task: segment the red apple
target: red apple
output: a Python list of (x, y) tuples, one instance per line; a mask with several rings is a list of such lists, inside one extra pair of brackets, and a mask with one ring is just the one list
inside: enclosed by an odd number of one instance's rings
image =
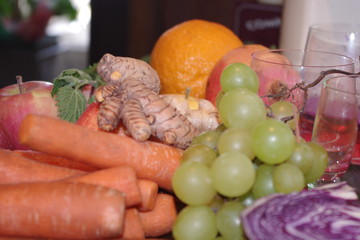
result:
[(262, 45), (256, 44), (248, 44), (230, 51), (226, 54), (216, 63), (209, 76), (207, 83), (206, 94), (205, 98), (210, 101), (214, 104), (216, 104), (216, 97), (218, 93), (221, 89), (220, 82), (220, 77), (222, 72), (225, 67), (232, 63), (238, 62), (246, 64), (249, 66), (251, 65), (251, 54), (256, 51), (267, 50), (268, 48)]
[(89, 104), (85, 110), (80, 116), (76, 122), (77, 125), (83, 126), (90, 129), (95, 130), (99, 130), (99, 128), (97, 118), (98, 112), (100, 107), (100, 103), (95, 102), (90, 104)]
[(1, 89), (0, 90), (0, 148), (15, 150), (20, 149), (24, 150), (28, 148), (19, 144), (18, 137), (18, 132), (20, 124), (23, 118), (29, 113), (41, 114), (54, 117), (57, 117), (58, 114), (55, 100), (51, 97), (51, 92), (53, 84), (49, 82), (41, 81), (30, 81), (22, 83), (22, 93), (20, 93), (19, 86), (18, 84), (9, 85)]
[(92, 95), (94, 91), (94, 89), (93, 85), (89, 84), (86, 85), (81, 88), (81, 91), (83, 95), (84, 95), (87, 102), (88, 102), (88, 101)]
[[(97, 119), (100, 106), (101, 103), (96, 102), (92, 102), (94, 103), (89, 104), (85, 110), (80, 116), (76, 122), (77, 125), (83, 126), (90, 129), (98, 131), (104, 131), (99, 128)], [(125, 134), (125, 128), (122, 124), (121, 122), (120, 122), (118, 127), (114, 130), (110, 132), (120, 134)]]

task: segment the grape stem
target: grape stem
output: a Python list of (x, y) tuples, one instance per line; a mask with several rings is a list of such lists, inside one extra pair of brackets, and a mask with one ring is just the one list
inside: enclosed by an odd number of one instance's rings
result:
[[(276, 98), (289, 98), (291, 94), (292, 97), (293, 95), (293, 91), (298, 88), (304, 91), (305, 96), (304, 97), (304, 102), (303, 106), (299, 111), (299, 113), (303, 111), (307, 101), (308, 96), (307, 91), (310, 88), (315, 86), (321, 82), (325, 77), (331, 74), (336, 74), (351, 75), (360, 76), (360, 72), (356, 73), (349, 72), (341, 70), (334, 69), (331, 69), (320, 72), (319, 77), (317, 78), (312, 82), (306, 85), (304, 84), (306, 83), (302, 82), (295, 84), (292, 88), (288, 89), (283, 93), (275, 94), (271, 94), (263, 96), (261, 97)], [(293, 119), (292, 115), (289, 119), (285, 119), (288, 121), (292, 119)]]
[[(334, 69), (331, 69), (320, 72), (319, 76), (312, 82), (306, 85), (302, 82), (295, 84), (292, 88), (288, 88), (282, 93), (276, 94), (272, 94), (261, 96), (263, 99), (264, 97), (271, 98), (277, 98), (284, 99), (288, 98), (293, 95), (293, 91), (298, 88), (304, 91), (304, 104), (303, 104), (301, 109), (298, 110), (298, 113), (301, 113), (303, 111), (307, 101), (308, 95), (307, 90), (312, 87), (316, 86), (318, 84), (327, 76), (331, 74), (336, 74), (351, 75), (360, 76), (360, 72), (356, 73), (349, 72), (341, 70)], [(300, 142), (300, 137), (298, 124), (299, 120), (295, 111), (297, 111), (295, 109), (293, 116), (284, 117), (280, 120), (286, 123), (286, 122), (291, 120), (294, 119), (296, 123), (295, 135), (299, 137), (297, 137), (297, 142)], [(272, 111), (267, 115), (270, 117), (272, 116)]]
[(296, 115), (297, 109), (295, 105), (293, 105), (293, 116), (295, 123), (295, 133), (296, 139), (298, 143), (301, 141), (300, 133), (299, 124), (299, 118), (297, 113)]

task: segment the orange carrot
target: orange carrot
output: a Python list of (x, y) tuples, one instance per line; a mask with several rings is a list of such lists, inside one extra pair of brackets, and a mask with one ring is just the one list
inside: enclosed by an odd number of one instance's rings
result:
[(100, 170), (90, 173), (84, 175), (78, 176), (73, 177), (67, 180), (79, 182), (92, 184), (115, 189), (124, 193), (125, 193), (125, 201), (127, 207), (136, 205), (142, 202), (141, 196), (135, 171), (131, 167), (123, 165), (125, 166), (122, 166)]
[(122, 192), (126, 194), (126, 206), (133, 206), (141, 203), (141, 196), (135, 171), (130, 166), (122, 166), (95, 171), (90, 173), (72, 169), (65, 168), (38, 162), (25, 158), (13, 151), (7, 150), (0, 150), (0, 184), (20, 183), (25, 182), (50, 181), (55, 181), (60, 180), (80, 182), (112, 188)]
[(17, 154), (10, 150), (0, 150), (0, 184), (15, 183), (27, 182), (44, 181), (52, 181), (74, 176), (85, 174), (86, 172), (78, 170), (66, 168), (38, 162), (28, 159)]
[(133, 239), (131, 240), (138, 239), (145, 239), (145, 234), (141, 219), (138, 210), (135, 208), (127, 208), (125, 212), (124, 226), (122, 236), (121, 234), (121, 239)]
[(143, 212), (139, 212), (140, 217), (143, 225), (146, 237), (158, 237), (162, 236), (171, 232), (174, 223), (177, 215), (177, 212), (174, 198), (171, 194), (159, 193), (157, 196), (155, 205), (153, 211)]
[(97, 239), (118, 236), (122, 233), (125, 211), (125, 201), (124, 196), (121, 192), (111, 189), (82, 183), (66, 182), (41, 182), (1, 185), (0, 190), (0, 235), (4, 236), (56, 238), (67, 239), (84, 239), (95, 238)]
[(89, 165), (78, 161), (74, 161), (70, 159), (58, 156), (56, 156), (37, 151), (25, 150), (14, 150), (15, 153), (27, 158), (29, 158), (35, 161), (46, 163), (57, 166), (80, 170), (89, 172), (94, 171), (99, 169), (97, 168)]
[(138, 180), (138, 184), (140, 191), (141, 198), (141, 202), (137, 207), (137, 209), (140, 211), (149, 211), (153, 209), (155, 205), (156, 198), (158, 193), (158, 186), (155, 182), (148, 180), (140, 179)]
[(72, 159), (92, 165), (101, 168), (107, 168), (122, 165), (128, 165), (134, 168), (139, 178), (155, 181), (163, 189), (171, 190), (171, 179), (173, 174), (180, 163), (180, 159), (183, 152), (181, 149), (176, 148), (159, 143), (149, 141), (145, 142), (139, 142), (127, 136), (121, 136), (111, 133), (91, 130), (59, 119), (39, 115), (29, 114), (23, 120), (20, 128), (19, 135), (20, 143), (34, 150), (39, 151)]

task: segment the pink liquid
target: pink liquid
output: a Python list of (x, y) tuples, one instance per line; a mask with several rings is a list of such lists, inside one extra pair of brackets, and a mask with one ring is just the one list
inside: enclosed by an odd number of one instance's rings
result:
[(306, 140), (307, 141), (311, 141), (314, 123), (317, 108), (318, 104), (318, 98), (309, 98), (305, 107), (304, 112), (306, 112), (307, 113), (300, 114), (299, 121), (300, 136)]
[(301, 114), (299, 120), (300, 136), (305, 139), (304, 140), (308, 142), (311, 141), (312, 134), (314, 122), (314, 116), (307, 115), (303, 114)]
[[(311, 141), (314, 122), (317, 107), (318, 103), (318, 100), (314, 98), (309, 98), (305, 110), (305, 111), (310, 114), (301, 114), (299, 120), (300, 131), (300, 135), (307, 141)], [(360, 165), (360, 112), (359, 110), (358, 125), (358, 130), (356, 144), (353, 153), (351, 163)]]
[[(349, 150), (332, 151), (328, 149), (329, 157), (335, 164), (330, 164), (329, 168), (325, 171), (330, 172), (335, 172), (339, 173), (344, 172), (348, 169), (350, 162), (353, 164), (360, 164), (360, 131), (357, 132), (357, 137), (356, 142), (353, 153), (349, 153)], [(321, 127), (321, 131), (326, 132), (326, 135), (332, 135), (330, 134), (340, 133), (341, 135), (340, 139), (337, 142), (337, 144), (341, 144), (341, 140), (348, 141), (348, 136), (346, 136), (347, 133), (350, 137), (351, 132), (355, 131), (355, 123), (351, 123), (351, 121), (343, 121), (342, 123), (338, 123), (331, 118), (323, 118), (324, 124), (320, 119), (319, 127)], [(314, 116), (303, 114), (299, 118), (300, 133), (301, 137), (307, 141), (311, 141), (314, 122)], [(358, 121), (358, 129), (360, 130), (360, 125)], [(343, 160), (337, 160), (341, 158)]]

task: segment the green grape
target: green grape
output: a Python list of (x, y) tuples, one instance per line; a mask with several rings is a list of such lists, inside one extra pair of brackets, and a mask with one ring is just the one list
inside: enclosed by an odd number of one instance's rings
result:
[(254, 158), (254, 154), (252, 150), (251, 143), (251, 137), (250, 133), (246, 129), (240, 128), (230, 128), (226, 130), (225, 130), (220, 136), (218, 140), (217, 147), (219, 154), (220, 154), (231, 151), (236, 151), (245, 154), (249, 159), (253, 159)]
[(181, 210), (176, 219), (172, 229), (172, 234), (175, 240), (211, 240), (216, 238), (218, 232), (216, 225), (216, 217), (214, 213), (209, 206), (187, 206)]
[(193, 144), (187, 148), (184, 152), (181, 159), (182, 163), (192, 161), (203, 163), (210, 167), (217, 156), (217, 154), (215, 150), (211, 148), (207, 145), (201, 144)]
[(202, 163), (190, 161), (182, 164), (177, 168), (173, 176), (172, 180), (172, 184), (173, 190), (176, 196), (183, 202), (189, 205), (196, 206), (209, 204), (217, 194), (212, 184), (210, 173), (210, 168)]
[(219, 129), (211, 130), (204, 132), (194, 138), (191, 144), (191, 145), (198, 144), (203, 144), (208, 146), (213, 149), (216, 149), (218, 140), (219, 137), (222, 132), (220, 127)]
[(236, 88), (225, 93), (219, 103), (218, 108), (220, 116), (224, 124), (227, 128), (238, 127), (242, 127), (246, 129), (250, 130), (257, 124), (262, 121), (266, 119), (266, 109), (264, 104), (261, 98), (255, 93), (245, 88)]
[(269, 164), (276, 164), (281, 163), (287, 160), (293, 153), (295, 148), (296, 142), (295, 136), (290, 128), (284, 123), (275, 119), (270, 118), (265, 120), (260, 123), (253, 129), (252, 134), (252, 148), (256, 156), (263, 162)]
[[(290, 102), (286, 101), (279, 101), (274, 103), (270, 106), (272, 113), (272, 114), (275, 119), (283, 121), (283, 118), (294, 116), (294, 110), (297, 115), (298, 118), (298, 116), (297, 109), (295, 105)], [(291, 129), (295, 130), (296, 128), (296, 124), (295, 119), (291, 119), (293, 120), (286, 121), (286, 123)]]
[(222, 133), (227, 129), (225, 125), (223, 124), (219, 124), (217, 128), (215, 130), (219, 132), (220, 133)]
[(219, 102), (220, 102), (222, 98), (225, 93), (223, 90), (220, 90), (216, 96), (215, 101), (215, 106), (218, 107), (219, 106)]
[(309, 172), (313, 164), (313, 157), (314, 159), (313, 153), (311, 148), (307, 142), (299, 142), (301, 143), (296, 143), (295, 149), (293, 153), (287, 161), (289, 163), (291, 163), (295, 165), (305, 174)]
[(215, 212), (217, 212), (221, 207), (224, 204), (225, 200), (222, 196), (221, 196), (217, 194), (213, 199), (207, 206), (208, 206)]
[(253, 165), (255, 169), (256, 169), (264, 163), (259, 159), (256, 157), (253, 159)]
[(248, 191), (247, 193), (239, 197), (238, 200), (239, 201), (241, 202), (243, 206), (247, 207), (253, 204), (255, 200), (255, 199), (251, 191)]
[(287, 194), (293, 192), (298, 192), (304, 189), (305, 185), (305, 181), (304, 176), (300, 169), (296, 166), (292, 164), (288, 163), (283, 163), (277, 166), (276, 166), (274, 170), (273, 171), (273, 177), (274, 185), (276, 192)]
[(273, 176), (273, 172), (275, 168), (275, 166), (266, 164), (261, 164), (256, 170), (256, 176), (254, 185), (252, 189), (252, 193), (255, 199), (257, 199), (271, 194), (276, 192), (274, 186)]
[(226, 153), (219, 155), (215, 160), (211, 168), (211, 178), (214, 186), (217, 192), (227, 197), (236, 197), (240, 196), (244, 194), (251, 189), (255, 179), (255, 170), (250, 159), (243, 154), (236, 152), (226, 152)]
[(246, 88), (256, 93), (258, 92), (259, 86), (259, 80), (257, 76), (257, 75), (252, 68), (247, 65), (243, 63), (232, 63), (227, 66), (226, 66), (222, 72), (220, 77), (220, 81), (221, 87), (223, 91), (227, 92), (235, 88), (237, 88), (241, 87)]
[(218, 230), (225, 240), (239, 240), (243, 239), (243, 233), (241, 225), (240, 214), (243, 211), (244, 207), (241, 203), (242, 202), (234, 201), (229, 201), (225, 203), (224, 203), (217, 213), (216, 214), (216, 218), (217, 228)]
[(323, 147), (316, 143), (312, 142), (308, 142), (309, 147), (310, 146), (313, 156), (312, 161), (313, 159), (313, 163), (311, 169), (305, 175), (305, 182), (307, 183), (311, 183), (315, 181), (321, 177), (324, 173), (328, 165), (328, 156), (327, 152)]

